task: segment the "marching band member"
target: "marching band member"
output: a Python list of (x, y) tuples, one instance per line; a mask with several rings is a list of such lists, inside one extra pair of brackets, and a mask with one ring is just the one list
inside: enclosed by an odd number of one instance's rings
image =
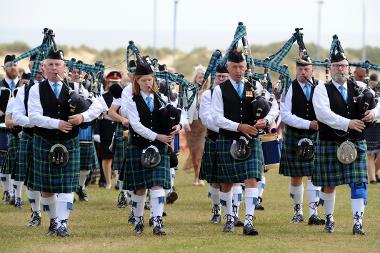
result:
[[(1, 81), (0, 86), (1, 90), (0, 97), (0, 123), (5, 123), (5, 115), (8, 103), (10, 97), (10, 92), (17, 88), (19, 83), (18, 71), (19, 69), (17, 63), (4, 67), (5, 73), (5, 78)], [(3, 137), (4, 143), (1, 144), (3, 149), (0, 155), (0, 163), (2, 166), (0, 169), (0, 176), (1, 182), (3, 186), (3, 200), (5, 204), (15, 204), (15, 199), (12, 187), (12, 181), (11, 177), (12, 171), (10, 166), (6, 166), (6, 163), (8, 155), (8, 145), (7, 141)], [(4, 61), (4, 65), (12, 61), (16, 58), (15, 55), (6, 55)], [(9, 142), (13, 148), (16, 143), (15, 137), (8, 133)], [(2, 127), (0, 130), (4, 133), (6, 132), (6, 128)]]
[[(219, 132), (219, 128), (215, 126), (215, 123), (213, 118), (212, 101), (211, 101), (213, 89), (207, 89), (203, 94), (201, 99), (199, 115), (203, 125), (207, 128), (207, 133), (205, 141), (204, 153), (202, 159), (200, 175), (200, 180), (206, 180), (209, 184), (209, 188), (208, 192), (212, 203), (212, 211), (213, 215), (210, 221), (215, 224), (219, 224), (221, 222), (220, 191), (220, 186), (218, 181), (217, 166), (216, 140)], [(228, 72), (227, 68), (223, 66), (217, 65), (216, 69), (215, 84), (216, 86), (228, 80)]]
[(323, 85), (316, 86), (313, 98), (313, 104), (319, 127), (319, 134), (318, 143), (316, 149), (316, 158), (315, 167), (312, 174), (312, 179), (313, 185), (322, 186), (321, 201), (324, 207), (326, 218), (325, 231), (332, 234), (335, 230), (334, 212), (335, 202), (335, 187), (341, 185), (348, 184), (351, 189), (351, 200), (354, 223), (352, 232), (354, 234), (365, 235), (362, 222), (365, 206), (367, 202), (367, 167), (366, 144), (363, 135), (365, 128), (365, 122), (372, 122), (375, 118), (380, 116), (380, 107), (379, 103), (375, 109), (366, 111), (364, 117), (361, 116), (360, 109), (353, 99), (357, 94), (356, 88), (357, 84), (348, 79), (348, 72), (349, 66), (348, 61), (342, 49), (339, 47), (330, 54), (331, 68), (330, 68), (332, 80)]
[[(142, 233), (144, 227), (143, 218), (144, 205), (146, 196), (146, 189), (150, 189), (151, 206), (153, 215), (153, 233), (156, 235), (166, 235), (162, 222), (162, 217), (164, 208), (165, 190), (170, 188), (169, 148), (168, 145), (173, 139), (173, 134), (180, 130), (180, 125), (175, 126), (173, 131), (168, 136), (167, 129), (162, 129), (166, 119), (160, 119), (159, 116), (160, 101), (157, 94), (158, 88), (154, 80), (152, 68), (149, 64), (137, 62), (137, 65), (132, 90), (132, 97), (130, 97), (123, 92), (121, 114), (128, 117), (130, 126), (129, 141), (124, 165), (127, 169), (125, 170), (124, 189), (134, 191), (132, 198), (132, 207), (134, 208), (135, 222), (136, 225), (134, 231), (136, 235)], [(146, 163), (142, 164), (141, 156), (143, 152), (150, 152), (153, 151), (152, 157), (157, 159), (154, 167), (150, 168)]]
[(33, 155), (34, 159), (33, 170), (33, 174), (28, 180), (35, 190), (43, 192), (41, 201), (44, 210), (48, 213), (50, 220), (48, 235), (58, 235), (64, 237), (70, 235), (67, 226), (69, 215), (73, 205), (73, 193), (77, 190), (80, 167), (80, 150), (78, 134), (78, 128), (81, 123), (93, 121), (102, 112), (102, 107), (98, 100), (94, 99), (89, 109), (82, 113), (74, 114), (70, 111), (69, 99), (70, 101), (69, 86), (61, 81), (65, 71), (62, 50), (56, 51), (51, 50), (48, 55), (44, 63), (45, 72), (47, 79), (43, 81), (38, 85), (34, 85), (30, 90), (28, 104), (28, 113), (30, 124), (35, 126), (33, 141)]
[[(229, 73), (229, 79), (215, 88), (212, 97), (212, 106), (214, 113), (214, 119), (217, 127), (219, 127), (219, 136), (217, 140), (218, 154), (217, 162), (220, 175), (221, 191), (220, 195), (221, 203), (227, 216), (227, 220), (224, 228), (224, 232), (232, 232), (234, 229), (234, 219), (232, 215), (232, 199), (231, 190), (233, 183), (241, 182), (245, 182), (245, 203), (246, 211), (243, 234), (248, 235), (259, 235), (253, 224), (253, 218), (255, 206), (257, 202), (258, 196), (257, 180), (260, 180), (262, 171), (262, 153), (259, 139), (257, 137), (258, 129), (264, 129), (269, 120), (267, 119), (255, 119), (252, 111), (252, 107), (251, 103), (254, 98), (254, 91), (251, 85), (243, 81), (244, 75), (247, 68), (244, 58), (241, 52), (232, 51), (228, 56), (227, 68)], [(246, 152), (234, 152), (239, 144)], [(273, 103), (271, 109), (270, 116), (276, 110), (275, 103)], [(251, 149), (252, 154), (248, 153)], [(234, 159), (231, 154), (235, 155)]]
[[(296, 78), (290, 86), (286, 94), (283, 95), (281, 102), (281, 116), (282, 120), (286, 125), (286, 129), (283, 136), (283, 143), (281, 153), (280, 174), (291, 177), (289, 186), (290, 192), (290, 197), (293, 203), (294, 214), (291, 223), (302, 223), (304, 219), (302, 206), (304, 189), (302, 179), (304, 176), (308, 177), (306, 190), (307, 189), (309, 212), (308, 225), (324, 225), (325, 221), (318, 216), (317, 208), (319, 203), (319, 195), (321, 187), (315, 186), (311, 181), (311, 177), (314, 166), (314, 151), (301, 150), (308, 147), (312, 148), (315, 144), (318, 130), (318, 123), (314, 111), (312, 100), (315, 88), (319, 81), (313, 78), (313, 68), (310, 58), (306, 59), (300, 58), (296, 60)], [(305, 146), (300, 145), (302, 141), (305, 141)]]

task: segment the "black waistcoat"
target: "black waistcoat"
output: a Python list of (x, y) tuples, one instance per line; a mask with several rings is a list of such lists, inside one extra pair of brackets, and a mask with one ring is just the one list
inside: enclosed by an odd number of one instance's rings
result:
[[(347, 103), (345, 102), (338, 89), (334, 85), (331, 81), (325, 84), (330, 104), (330, 109), (335, 113), (346, 118), (351, 119), (360, 119), (360, 117), (356, 103), (354, 102), (354, 98), (359, 94), (355, 89), (356, 84), (349, 80), (347, 82)], [(346, 132), (334, 129), (323, 123), (319, 121), (319, 138), (322, 140), (335, 141), (342, 142), (349, 139), (355, 141), (364, 139), (364, 135), (354, 130), (349, 129), (349, 134), (346, 134)]]
[[(295, 115), (300, 118), (311, 121), (316, 120), (316, 116), (314, 110), (312, 102), (312, 98), (314, 93), (316, 83), (315, 80), (312, 86), (311, 85), (310, 101), (308, 101), (304, 92), (298, 81), (295, 79), (292, 83), (292, 108), (291, 113)], [(298, 129), (293, 127), (287, 126), (293, 130), (298, 131), (302, 131), (303, 133), (306, 129)], [(310, 133), (314, 132), (316, 131), (310, 131)]]
[[(141, 95), (133, 96), (133, 100), (135, 101), (141, 124), (150, 129), (158, 134), (166, 134), (167, 129), (163, 129), (163, 123), (162, 125), (159, 113), (160, 104), (158, 98), (156, 94), (154, 94), (154, 109), (151, 113), (146, 103)], [(144, 148), (150, 145), (154, 145), (158, 147), (162, 147), (166, 144), (156, 140), (155, 141), (151, 141), (141, 136), (133, 130), (133, 126), (129, 128), (131, 137), (132, 144), (141, 147), (139, 148)]]
[[(65, 85), (63, 85), (58, 99), (56, 97), (48, 81), (46, 80), (39, 84), (40, 101), (43, 111), (43, 115), (53, 118), (68, 121), (68, 119), (71, 114), (68, 100), (70, 99), (68, 90)], [(50, 129), (35, 127), (35, 134), (39, 135), (47, 140), (51, 142), (63, 142), (75, 137), (79, 135), (78, 126), (74, 126), (72, 130), (68, 133), (64, 133), (57, 129)]]
[[(241, 99), (231, 82), (228, 80), (220, 84), (223, 101), (224, 117), (235, 122), (245, 124), (254, 125), (255, 120), (252, 111), (252, 106), (251, 104), (254, 99), (255, 94), (253, 88), (247, 83), (244, 84), (244, 89), (242, 98)], [(220, 128), (219, 133), (225, 137), (228, 138), (238, 139), (243, 133), (230, 131)]]
[[(0, 101), (0, 109), (4, 114), (4, 115), (0, 117), (0, 123), (4, 123), (5, 121), (5, 114), (7, 107), (10, 95), (9, 91), (7, 90), (1, 90)], [(4, 78), (0, 84), (0, 88), (3, 87), (9, 89), (11, 89), (10, 88), (7, 82), (6, 82)], [(16, 85), (16, 87), (18, 87), (20, 82), (19, 80)]]

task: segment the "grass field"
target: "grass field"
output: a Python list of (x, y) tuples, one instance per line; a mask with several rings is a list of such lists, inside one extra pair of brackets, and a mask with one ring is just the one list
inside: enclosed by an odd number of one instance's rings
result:
[[(323, 227), (311, 227), (306, 224), (290, 224), (292, 210), (288, 190), (289, 179), (278, 175), (278, 171), (272, 170), (266, 173), (267, 180), (263, 203), (266, 211), (257, 211), (255, 224), (260, 234), (256, 237), (242, 236), (242, 228), (235, 228), (235, 234), (222, 234), (223, 225), (215, 225), (208, 223), (211, 213), (210, 201), (207, 197), (207, 187), (195, 187), (191, 185), (193, 175), (184, 173), (180, 168), (177, 172), (176, 186), (179, 198), (175, 204), (166, 206), (166, 211), (168, 215), (164, 220), (166, 228), (167, 236), (163, 237), (157, 237), (152, 234), (151, 228), (146, 226), (143, 235), (136, 237), (132, 233), (133, 226), (127, 223), (129, 208), (123, 209), (116, 208), (116, 203), (118, 192), (114, 190), (110, 191), (93, 186), (89, 188), (90, 201), (86, 203), (76, 203), (68, 224), (73, 235), (69, 238), (54, 238), (45, 236), (48, 226), (48, 217), (43, 213), (43, 224), (38, 228), (32, 229), (25, 226), (29, 218), (30, 212), (28, 203), (21, 211), (11, 206), (0, 204), (0, 253), (17, 252), (69, 252), (73, 253), (82, 252), (380, 252), (380, 185), (369, 185), (369, 203), (365, 212), (364, 225), (367, 235), (363, 236), (355, 236), (351, 235), (352, 225), (352, 217), (349, 190), (347, 186), (338, 187), (337, 192), (335, 212), (336, 230), (335, 234), (327, 234), (323, 232)], [(244, 204), (239, 215), (243, 218), (244, 210)], [(304, 205), (305, 215), (307, 215), (307, 206)], [(23, 199), (27, 201), (24, 192)], [(320, 209), (322, 215), (324, 210)], [(146, 212), (146, 222), (148, 217)]]

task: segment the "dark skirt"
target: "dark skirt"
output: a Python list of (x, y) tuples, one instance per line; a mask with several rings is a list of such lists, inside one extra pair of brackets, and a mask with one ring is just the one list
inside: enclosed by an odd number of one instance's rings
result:
[(202, 159), (201, 167), (200, 172), (200, 178), (201, 180), (205, 180), (209, 183), (218, 183), (218, 176), (217, 171), (218, 173), (217, 162), (217, 146), (216, 141), (214, 141), (206, 137), (204, 149), (204, 153)]
[(312, 181), (315, 186), (335, 186), (353, 183), (367, 183), (367, 165), (366, 144), (365, 140), (361, 141), (355, 142), (355, 146), (357, 151), (357, 159), (351, 164), (343, 164), (338, 161), (336, 152), (339, 146), (338, 142), (318, 140), (320, 141), (317, 141), (315, 157), (315, 167), (312, 174)]
[(23, 132), (19, 141), (19, 146), (17, 163), (16, 163), (14, 179), (17, 181), (23, 181), (27, 186), (27, 176), (29, 172), (33, 169), (33, 135), (30, 135), (24, 132)]
[(50, 163), (48, 159), (50, 148), (58, 142), (50, 143), (40, 136), (34, 134), (33, 141), (34, 147), (33, 151), (34, 161), (33, 170), (30, 177), (28, 177), (28, 181), (32, 189), (37, 191), (53, 193), (69, 193), (77, 191), (79, 183), (80, 161), (80, 146), (78, 137), (69, 140), (62, 144), (67, 148), (69, 155), (69, 161), (65, 167), (57, 166)]
[(99, 164), (96, 152), (95, 146), (93, 141), (91, 142), (87, 142), (85, 143), (81, 142), (80, 145), (80, 169), (83, 170), (91, 170), (99, 168)]
[(124, 128), (123, 127), (121, 123), (117, 123), (115, 134), (115, 151), (112, 164), (112, 169), (115, 170), (121, 170), (122, 168), (123, 162), (125, 158), (127, 142), (127, 140), (123, 135)]
[(111, 140), (101, 140), (100, 147), (100, 156), (102, 160), (113, 159), (114, 155), (112, 151), (109, 148), (109, 147), (111, 144)]
[(250, 140), (250, 146), (252, 152), (250, 158), (244, 161), (234, 160), (230, 153), (230, 148), (233, 141), (232, 139), (228, 139), (219, 134), (217, 141), (217, 145), (218, 183), (240, 183), (244, 182), (244, 180), (256, 178), (259, 181), (261, 178), (263, 162), (263, 157), (260, 140), (257, 138)]
[(375, 123), (374, 125), (366, 129), (365, 134), (365, 138), (367, 142), (367, 149), (368, 153), (375, 153), (380, 152), (380, 123)]
[(123, 183), (124, 181), (123, 188), (126, 190), (130, 190), (149, 189), (157, 185), (162, 187), (165, 189), (170, 189), (171, 185), (170, 176), (170, 170), (169, 166), (170, 160), (170, 155), (168, 147), (160, 148), (159, 150), (161, 157), (161, 161), (159, 165), (153, 168), (147, 168), (142, 166), (141, 161), (141, 157), (142, 149), (136, 146), (132, 145), (127, 145), (126, 150), (125, 159), (123, 163), (124, 176)]
[(281, 151), (281, 159), (280, 164), (279, 173), (285, 176), (296, 177), (311, 176), (314, 166), (314, 158), (310, 160), (306, 161), (302, 160), (298, 157), (296, 152), (299, 140), (303, 138), (308, 138), (313, 141), (314, 145), (316, 144), (316, 140), (317, 134), (306, 134), (308, 133), (301, 134), (292, 129), (287, 127), (283, 135), (283, 141)]

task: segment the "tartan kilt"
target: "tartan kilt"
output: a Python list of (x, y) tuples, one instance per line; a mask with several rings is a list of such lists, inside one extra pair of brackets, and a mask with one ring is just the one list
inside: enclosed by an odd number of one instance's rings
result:
[(19, 144), (18, 157), (15, 169), (14, 178), (17, 181), (23, 181), (27, 186), (27, 181), (28, 173), (30, 173), (33, 168), (32, 169), (33, 161), (33, 135), (30, 135), (24, 132), (22, 132), (21, 139), (20, 137)]
[(112, 169), (115, 170), (122, 170), (123, 164), (123, 160), (124, 162), (126, 152), (127, 140), (123, 135), (123, 128), (122, 124), (118, 122), (116, 127), (115, 134), (115, 151), (112, 163)]
[(33, 190), (37, 191), (53, 193), (68, 193), (75, 192), (77, 189), (79, 184), (80, 162), (80, 149), (79, 138), (77, 137), (71, 139), (62, 144), (67, 148), (69, 155), (69, 160), (66, 166), (64, 167), (55, 166), (49, 163), (48, 157), (51, 146), (59, 142), (54, 142), (50, 143), (45, 139), (35, 134), (33, 138), (33, 142), (34, 146), (33, 150), (34, 162), (32, 176), (27, 178)]
[(170, 153), (168, 147), (166, 146), (163, 148), (158, 148), (161, 156), (161, 161), (159, 165), (153, 168), (146, 168), (141, 165), (141, 154), (143, 149), (138, 147), (134, 145), (127, 145), (126, 150), (125, 157), (122, 168), (124, 171), (123, 186), (124, 190), (131, 190), (148, 189), (154, 186), (158, 185), (166, 189), (170, 189), (171, 185), (170, 176)]
[(375, 123), (374, 125), (370, 127), (365, 130), (365, 137), (367, 144), (367, 149), (368, 153), (375, 153), (380, 152), (380, 123)]
[(6, 156), (5, 161), (3, 165), (2, 173), (7, 174), (13, 174), (14, 176), (15, 165), (16, 167), (16, 162), (18, 157), (17, 153), (18, 151), (19, 139), (12, 134), (13, 133), (8, 133), (8, 151)]
[(218, 183), (217, 164), (217, 146), (216, 141), (211, 140), (210, 138), (206, 137), (204, 149), (204, 152), (201, 163), (200, 174), (199, 178), (202, 180), (206, 180), (209, 183)]
[(233, 159), (230, 153), (230, 149), (233, 139), (226, 138), (220, 134), (216, 142), (217, 148), (217, 167), (218, 183), (240, 183), (247, 179), (255, 178), (259, 181), (262, 175), (263, 157), (261, 145), (259, 138), (255, 138), (250, 140), (251, 154), (250, 158), (244, 161), (240, 161)]
[(367, 165), (366, 144), (365, 140), (354, 142), (358, 154), (356, 161), (348, 165), (340, 163), (337, 158), (336, 152), (339, 146), (338, 142), (319, 140), (316, 146), (315, 163), (315, 167), (312, 174), (312, 181), (315, 186), (335, 186), (352, 183), (360, 183), (362, 182), (367, 183)]
[(80, 169), (83, 170), (90, 170), (94, 169), (99, 168), (99, 164), (96, 152), (95, 146), (93, 140), (92, 142), (86, 143), (80, 143)]
[(283, 141), (281, 149), (281, 158), (280, 162), (279, 173), (285, 176), (296, 177), (311, 176), (314, 168), (314, 158), (308, 161), (301, 160), (297, 155), (297, 148), (299, 140), (303, 138), (308, 138), (313, 141), (313, 144), (316, 145), (316, 141), (317, 133), (312, 134), (304, 133), (300, 133), (291, 128), (287, 127), (283, 135)]

